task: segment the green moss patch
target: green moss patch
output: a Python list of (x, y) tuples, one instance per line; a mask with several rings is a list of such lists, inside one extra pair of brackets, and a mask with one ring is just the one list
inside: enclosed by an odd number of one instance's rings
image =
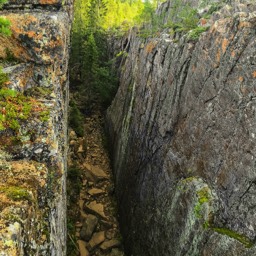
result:
[(206, 187), (202, 188), (201, 190), (197, 191), (198, 201), (194, 208), (194, 212), (196, 217), (198, 218), (202, 218), (203, 217), (202, 214), (203, 205), (204, 203), (208, 203), (210, 199), (209, 189)]
[(38, 87), (33, 87), (26, 90), (25, 89), (24, 95), (27, 96), (39, 98), (46, 98), (51, 94), (53, 90), (49, 88), (37, 86)]
[(2, 187), (0, 188), (0, 192), (4, 192), (8, 198), (14, 201), (19, 201), (26, 200), (30, 201), (31, 200), (31, 196), (29, 192), (24, 188), (13, 186), (9, 186), (11, 187)]
[(251, 248), (253, 246), (253, 242), (247, 237), (231, 230), (227, 228), (221, 228), (213, 227), (212, 230), (223, 235), (225, 235), (237, 240), (241, 243), (244, 244), (246, 248)]
[(22, 121), (24, 121), (32, 117), (38, 117), (42, 121), (47, 121), (49, 118), (49, 112), (47, 108), (41, 103), (37, 100), (31, 97), (23, 95), (22, 93), (6, 88), (2, 88), (0, 91), (0, 131), (10, 128), (16, 132), (18, 132)]

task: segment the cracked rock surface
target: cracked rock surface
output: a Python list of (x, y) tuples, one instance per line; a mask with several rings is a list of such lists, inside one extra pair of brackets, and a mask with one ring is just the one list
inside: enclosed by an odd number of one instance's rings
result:
[(127, 56), (122, 67), (119, 90), (107, 114), (109, 131), (112, 139), (116, 188), (120, 212), (121, 226), (128, 255), (190, 255), (238, 255), (247, 256), (256, 254), (255, 242), (256, 220), (256, 173), (255, 168), (256, 146), (256, 47), (256, 6), (254, 1), (231, 1), (230, 6), (226, 5), (211, 17), (209, 30), (201, 35), (198, 41), (188, 40), (183, 36), (161, 34), (154, 38), (144, 39), (136, 36), (135, 30), (126, 43)]
[[(9, 81), (2, 87), (14, 90), (18, 94), (23, 96), (22, 100), (13, 103), (10, 99), (4, 101), (13, 107), (32, 101), (36, 110), (27, 118), (20, 120), (17, 130), (2, 125), (0, 133), (0, 174), (1, 178), (0, 185), (0, 255), (6, 256), (19, 255), (42, 255), (62, 256), (66, 254), (66, 182), (67, 128), (68, 82), (67, 72), (68, 64), (68, 53), (69, 39), (72, 15), (72, 2), (35, 0), (11, 0), (0, 10), (0, 15), (10, 20), (12, 34), (8, 37), (0, 34), (0, 65), (3, 66), (3, 71), (9, 75)], [(5, 108), (1, 97), (1, 121), (5, 120), (3, 116)], [(39, 117), (44, 110), (46, 114), (44, 119)], [(24, 104), (18, 111), (23, 111)], [(15, 122), (15, 113), (12, 118)]]

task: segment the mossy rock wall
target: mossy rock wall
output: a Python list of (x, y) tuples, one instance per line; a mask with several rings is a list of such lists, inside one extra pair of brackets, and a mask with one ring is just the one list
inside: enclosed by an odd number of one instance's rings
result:
[[(15, 90), (23, 101), (31, 101), (35, 108), (27, 115), (27, 119), (17, 118), (19, 125), (15, 129), (4, 122), (0, 132), (0, 188), (1, 206), (0, 223), (1, 227), (0, 238), (0, 255), (66, 255), (66, 180), (67, 127), (68, 81), (67, 73), (69, 37), (72, 15), (72, 2), (54, 1), (10, 1), (3, 9), (0, 14), (11, 21), (12, 36), (0, 36), (0, 55), (3, 72), (8, 73), (9, 81), (0, 86), (6, 90)], [(7, 98), (10, 104), (16, 104), (15, 99)], [(0, 111), (3, 116), (5, 110), (2, 102)], [(16, 111), (24, 111), (17, 106)], [(39, 116), (46, 110), (44, 117)]]

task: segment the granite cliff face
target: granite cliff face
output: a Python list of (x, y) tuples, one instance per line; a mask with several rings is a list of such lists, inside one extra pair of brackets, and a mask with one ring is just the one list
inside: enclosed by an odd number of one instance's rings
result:
[[(0, 236), (0, 255), (66, 255), (66, 190), (65, 179), (66, 175), (67, 125), (68, 82), (67, 73), (69, 37), (72, 9), (72, 3), (68, 1), (52, 0), (23, 0), (17, 1), (11, 0), (4, 7), (0, 14), (10, 20), (12, 33), (10, 37), (0, 36), (0, 55), (3, 71), (9, 75), (9, 80), (4, 87), (15, 91), (18, 96), (6, 98), (6, 101), (1, 102), (1, 117), (6, 129), (0, 129), (0, 173), (1, 177), (0, 186), (0, 225), (1, 229)], [(10, 113), (5, 113), (6, 108), (13, 109), (13, 120), (20, 122), (16, 127), (12, 126), (4, 119)], [(22, 114), (17, 119), (18, 112)], [(23, 107), (17, 109), (18, 104)]]
[[(160, 33), (158, 37), (146, 39), (139, 38), (135, 30), (126, 41), (127, 56), (121, 69), (120, 88), (107, 114), (108, 125), (113, 145), (114, 168), (120, 212), (121, 225), (128, 255), (140, 256), (149, 255), (180, 255), (243, 256), (256, 255), (255, 241), (256, 219), (256, 173), (255, 168), (256, 146), (255, 142), (256, 112), (256, 6), (254, 1), (232, 1), (213, 14), (208, 22), (210, 29), (201, 35), (198, 41), (188, 40), (183, 35)], [(168, 11), (171, 3), (166, 3), (161, 8)]]

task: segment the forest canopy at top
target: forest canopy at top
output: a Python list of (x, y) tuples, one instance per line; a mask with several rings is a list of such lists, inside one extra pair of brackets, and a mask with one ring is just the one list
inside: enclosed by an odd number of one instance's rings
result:
[[(75, 21), (74, 23), (81, 32), (81, 28), (82, 29), (94, 31), (99, 29), (108, 30), (126, 30), (131, 27), (137, 24), (144, 22), (150, 21), (152, 15), (160, 1), (154, 0), (150, 1), (146, 0), (145, 1), (141, 0), (76, 0), (75, 9)], [(73, 30), (77, 30), (74, 27)]]

